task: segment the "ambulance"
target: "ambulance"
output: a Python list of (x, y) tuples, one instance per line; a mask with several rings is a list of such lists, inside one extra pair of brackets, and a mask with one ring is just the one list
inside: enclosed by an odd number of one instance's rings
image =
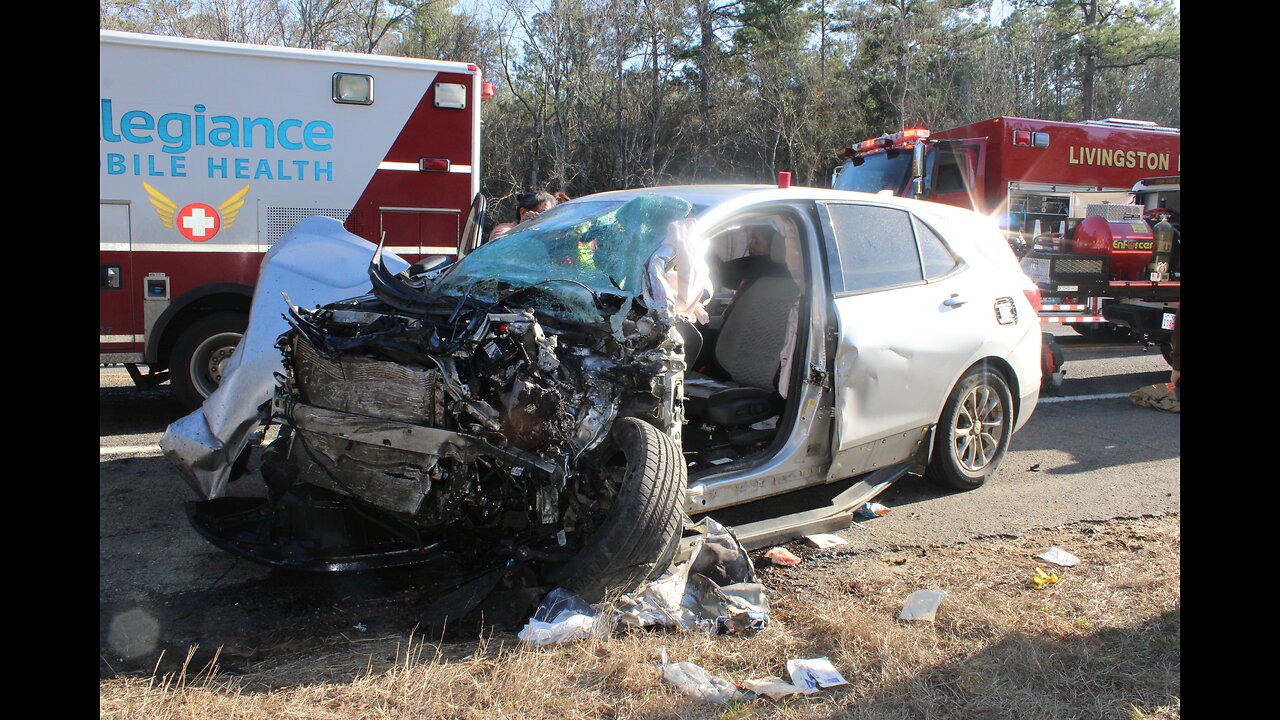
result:
[(148, 388), (169, 379), (176, 398), (189, 409), (198, 406), (220, 383), (222, 369), (245, 329), (258, 270), (266, 251), (300, 221), (318, 214), (340, 220), (348, 231), (414, 262), (428, 256), (454, 254), (472, 206), (479, 201), (481, 104), (494, 91), (475, 64), (166, 37), (104, 30), (100, 32), (100, 363), (125, 365), (137, 385)]

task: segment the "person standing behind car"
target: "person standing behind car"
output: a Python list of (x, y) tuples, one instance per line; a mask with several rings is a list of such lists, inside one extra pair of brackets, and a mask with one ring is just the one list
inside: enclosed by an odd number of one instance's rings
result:
[(519, 224), (535, 218), (541, 213), (555, 206), (557, 201), (554, 195), (544, 191), (531, 191), (517, 195), (517, 210), (518, 218), (516, 222), (500, 223), (493, 228), (490, 235), (490, 241), (508, 232)]

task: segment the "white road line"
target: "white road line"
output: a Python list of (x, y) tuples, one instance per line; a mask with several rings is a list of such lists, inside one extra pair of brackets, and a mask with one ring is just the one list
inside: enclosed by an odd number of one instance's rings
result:
[(100, 446), (100, 459), (109, 456), (125, 456), (136, 457), (159, 456), (163, 454), (158, 445), (136, 445), (134, 446)]
[(1050, 403), (1092, 400), (1109, 399), (1127, 398), (1132, 394), (1128, 392), (1122, 393), (1115, 393), (1075, 396), (1061, 397), (1047, 397), (1041, 396), (1037, 403)]

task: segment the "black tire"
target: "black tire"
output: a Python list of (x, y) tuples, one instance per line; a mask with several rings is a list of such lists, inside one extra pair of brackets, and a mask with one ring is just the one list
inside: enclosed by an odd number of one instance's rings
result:
[(949, 397), (936, 428), (933, 454), (925, 476), (936, 485), (958, 490), (971, 490), (980, 487), (996, 472), (1009, 446), (1013, 423), (1013, 401), (1007, 384), (1000, 373), (984, 365), (979, 365), (970, 369), (959, 381)]
[(196, 321), (179, 336), (169, 363), (170, 379), (176, 399), (189, 411), (197, 409), (221, 381), (221, 369), (247, 328), (248, 320), (246, 314), (233, 312), (219, 312), (204, 317)]
[(631, 592), (666, 569), (679, 543), (684, 520), (683, 497), (687, 481), (687, 472), (681, 452), (672, 439), (650, 424), (634, 418), (624, 418), (615, 422), (610, 441), (614, 449), (625, 458), (625, 474), (609, 515), (583, 545), (583, 550), (566, 564), (544, 573), (547, 579), (576, 593), (591, 603), (599, 602), (608, 595)]

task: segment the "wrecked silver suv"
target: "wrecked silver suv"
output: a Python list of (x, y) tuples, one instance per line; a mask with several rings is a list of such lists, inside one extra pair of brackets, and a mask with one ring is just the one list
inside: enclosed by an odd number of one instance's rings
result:
[[(298, 226), (293, 250), (265, 260), (250, 325), (227, 380), (200, 410), (170, 427), (161, 446), (205, 500), (188, 505), (193, 525), (216, 545), (259, 562), (323, 570), (356, 569), (447, 559), (470, 569), (528, 562), (540, 578), (594, 600), (610, 590), (630, 590), (666, 569), (686, 519), (807, 488), (832, 489), (817, 509), (789, 512), (775, 504), (767, 520), (739, 532), (757, 546), (833, 522), (913, 468), (952, 488), (976, 488), (996, 471), (1013, 433), (1028, 417), (1038, 396), (1040, 336), (1025, 277), (998, 233), (970, 212), (893, 198), (814, 189), (724, 185), (603, 193), (563, 204), (445, 267), (412, 267), (379, 251), (362, 263), (364, 294), (334, 292), (358, 285), (342, 255), (358, 257), (360, 241), (320, 218)], [(226, 482), (244, 472), (250, 444), (265, 441), (257, 467), (267, 487), (266, 498), (224, 497)], [(321, 256), (299, 250), (307, 234), (344, 249)]]

